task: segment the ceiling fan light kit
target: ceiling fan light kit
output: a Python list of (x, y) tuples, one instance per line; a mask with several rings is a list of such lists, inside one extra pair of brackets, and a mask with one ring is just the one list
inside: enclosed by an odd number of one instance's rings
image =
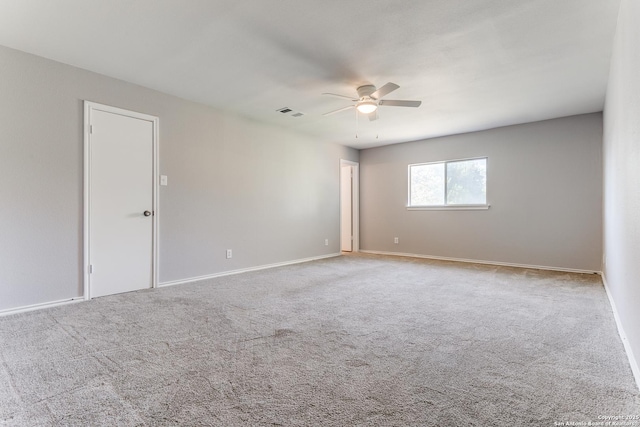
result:
[(369, 114), (375, 111), (378, 107), (378, 106), (374, 101), (364, 100), (365, 101), (358, 102), (357, 107), (356, 107), (359, 112), (365, 114)]

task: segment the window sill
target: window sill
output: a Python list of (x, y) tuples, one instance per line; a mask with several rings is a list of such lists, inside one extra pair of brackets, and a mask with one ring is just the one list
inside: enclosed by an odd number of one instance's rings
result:
[(492, 206), (488, 204), (486, 205), (452, 205), (430, 206), (408, 206), (407, 210), (411, 211), (428, 210), (488, 210)]

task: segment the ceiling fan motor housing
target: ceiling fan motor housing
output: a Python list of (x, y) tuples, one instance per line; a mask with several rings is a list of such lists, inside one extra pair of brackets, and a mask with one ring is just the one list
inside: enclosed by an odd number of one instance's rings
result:
[(376, 87), (373, 85), (364, 85), (357, 88), (357, 91), (359, 98), (367, 97), (371, 97), (369, 96), (376, 91)]
[(370, 95), (376, 91), (376, 87), (372, 85), (364, 85), (357, 88), (357, 92), (359, 97), (359, 100), (356, 105), (357, 110), (364, 114), (369, 114), (377, 109), (378, 104)]

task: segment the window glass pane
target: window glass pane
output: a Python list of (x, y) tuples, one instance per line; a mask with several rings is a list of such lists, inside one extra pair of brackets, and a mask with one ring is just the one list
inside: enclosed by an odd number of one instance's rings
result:
[(446, 163), (447, 171), (447, 187), (446, 198), (447, 204), (486, 204), (486, 159), (475, 159), (470, 160), (451, 162)]
[(410, 206), (444, 205), (445, 200), (444, 171), (444, 163), (434, 163), (436, 164), (416, 165), (410, 167), (410, 187), (411, 191), (410, 198)]

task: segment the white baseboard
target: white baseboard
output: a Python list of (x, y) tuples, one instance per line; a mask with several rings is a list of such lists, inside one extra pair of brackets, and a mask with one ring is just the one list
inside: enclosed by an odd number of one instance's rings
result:
[(302, 263), (340, 256), (341, 256), (341, 253), (334, 253), (325, 255), (277, 263), (263, 265), (241, 269), (227, 271), (184, 279), (180, 279), (172, 281), (165, 282), (158, 284), (158, 287), (163, 287), (176, 285), (196, 282), (209, 279), (226, 276), (267, 269)]
[(523, 268), (544, 270), (566, 272), (592, 274), (600, 274), (600, 271), (565, 268), (549, 266), (545, 266), (525, 264), (521, 264), (481, 260), (456, 258), (426, 255), (406, 253), (388, 252), (383, 251), (363, 250), (361, 248), (360, 252), (365, 253), (384, 255), (408, 257), (417, 258), (459, 262), (479, 264), (492, 265)]
[(616, 305), (610, 290), (605, 274), (603, 272), (602, 277), (603, 283), (613, 312), (619, 334), (625, 349), (638, 389), (640, 390), (640, 370), (639, 366), (625, 332), (617, 310)]
[(62, 305), (84, 301), (84, 297), (78, 297), (74, 298), (36, 304), (8, 309), (0, 310), (0, 316), (10, 315), (42, 309), (49, 308)]

